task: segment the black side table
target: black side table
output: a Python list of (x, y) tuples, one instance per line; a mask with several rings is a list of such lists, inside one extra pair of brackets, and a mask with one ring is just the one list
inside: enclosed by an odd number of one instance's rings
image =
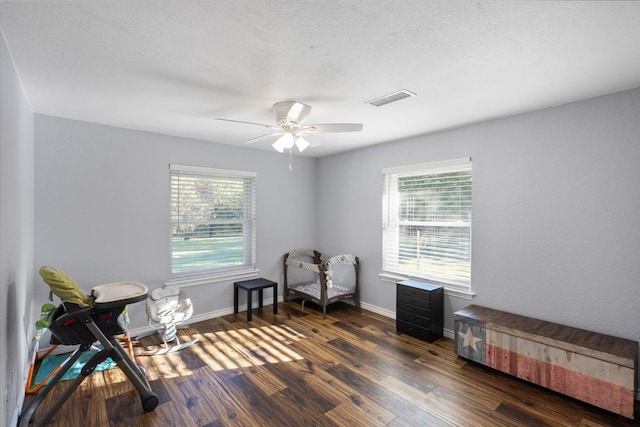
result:
[(247, 293), (247, 321), (252, 321), (252, 293), (255, 289), (259, 291), (259, 308), (263, 307), (263, 290), (266, 288), (272, 288), (274, 301), (273, 306), (273, 313), (277, 315), (277, 283), (263, 278), (259, 278), (250, 280), (235, 282), (234, 285), (234, 313), (238, 313), (238, 290), (243, 288)]

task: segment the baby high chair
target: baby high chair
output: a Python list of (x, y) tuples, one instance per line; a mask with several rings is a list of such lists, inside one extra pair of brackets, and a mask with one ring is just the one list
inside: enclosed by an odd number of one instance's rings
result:
[(158, 404), (158, 395), (151, 390), (142, 368), (137, 366), (120, 344), (116, 336), (123, 334), (124, 330), (120, 316), (127, 305), (142, 301), (147, 298), (148, 290), (143, 284), (132, 282), (122, 282), (100, 285), (93, 288), (90, 296), (84, 294), (75, 281), (61, 271), (49, 266), (40, 268), (40, 274), (45, 282), (50, 286), (51, 292), (60, 298), (62, 302), (51, 316), (49, 327), (51, 334), (51, 344), (75, 345), (79, 346), (48, 384), (37, 393), (34, 399), (22, 412), (19, 418), (19, 426), (23, 427), (31, 423), (38, 406), (65, 374), (85, 352), (90, 351), (93, 344), (97, 341), (104, 347), (92, 356), (82, 369), (80, 373), (56, 399), (50, 408), (38, 418), (38, 426), (46, 424), (85, 378), (92, 373), (98, 364), (107, 358), (111, 358), (125, 374), (139, 392), (143, 409), (148, 412), (154, 410)]

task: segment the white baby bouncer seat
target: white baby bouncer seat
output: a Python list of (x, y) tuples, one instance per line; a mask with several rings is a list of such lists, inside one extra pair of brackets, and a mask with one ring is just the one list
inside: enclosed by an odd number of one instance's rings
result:
[[(190, 346), (197, 342), (197, 338), (181, 344), (177, 332), (177, 328), (191, 317), (193, 313), (193, 306), (191, 300), (187, 296), (185, 292), (174, 286), (166, 286), (154, 289), (149, 294), (146, 305), (146, 310), (149, 321), (149, 326), (154, 329), (162, 337), (164, 345), (162, 349), (147, 351), (142, 354), (147, 355), (158, 355), (181, 350)], [(175, 341), (174, 345), (170, 347), (167, 343)]]

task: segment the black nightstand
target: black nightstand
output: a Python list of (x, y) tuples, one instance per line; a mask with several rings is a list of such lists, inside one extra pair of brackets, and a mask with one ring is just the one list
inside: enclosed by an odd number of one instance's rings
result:
[(443, 298), (444, 290), (443, 286), (415, 280), (405, 280), (397, 283), (397, 295), (396, 328), (399, 333), (404, 333), (431, 342), (443, 336)]

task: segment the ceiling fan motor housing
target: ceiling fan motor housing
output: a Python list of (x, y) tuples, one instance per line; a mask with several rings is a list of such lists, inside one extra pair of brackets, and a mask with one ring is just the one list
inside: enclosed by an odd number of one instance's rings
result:
[(273, 109), (276, 114), (276, 120), (279, 126), (284, 130), (295, 131), (306, 119), (311, 110), (311, 106), (294, 101), (281, 101), (283, 102), (278, 102), (273, 105)]

